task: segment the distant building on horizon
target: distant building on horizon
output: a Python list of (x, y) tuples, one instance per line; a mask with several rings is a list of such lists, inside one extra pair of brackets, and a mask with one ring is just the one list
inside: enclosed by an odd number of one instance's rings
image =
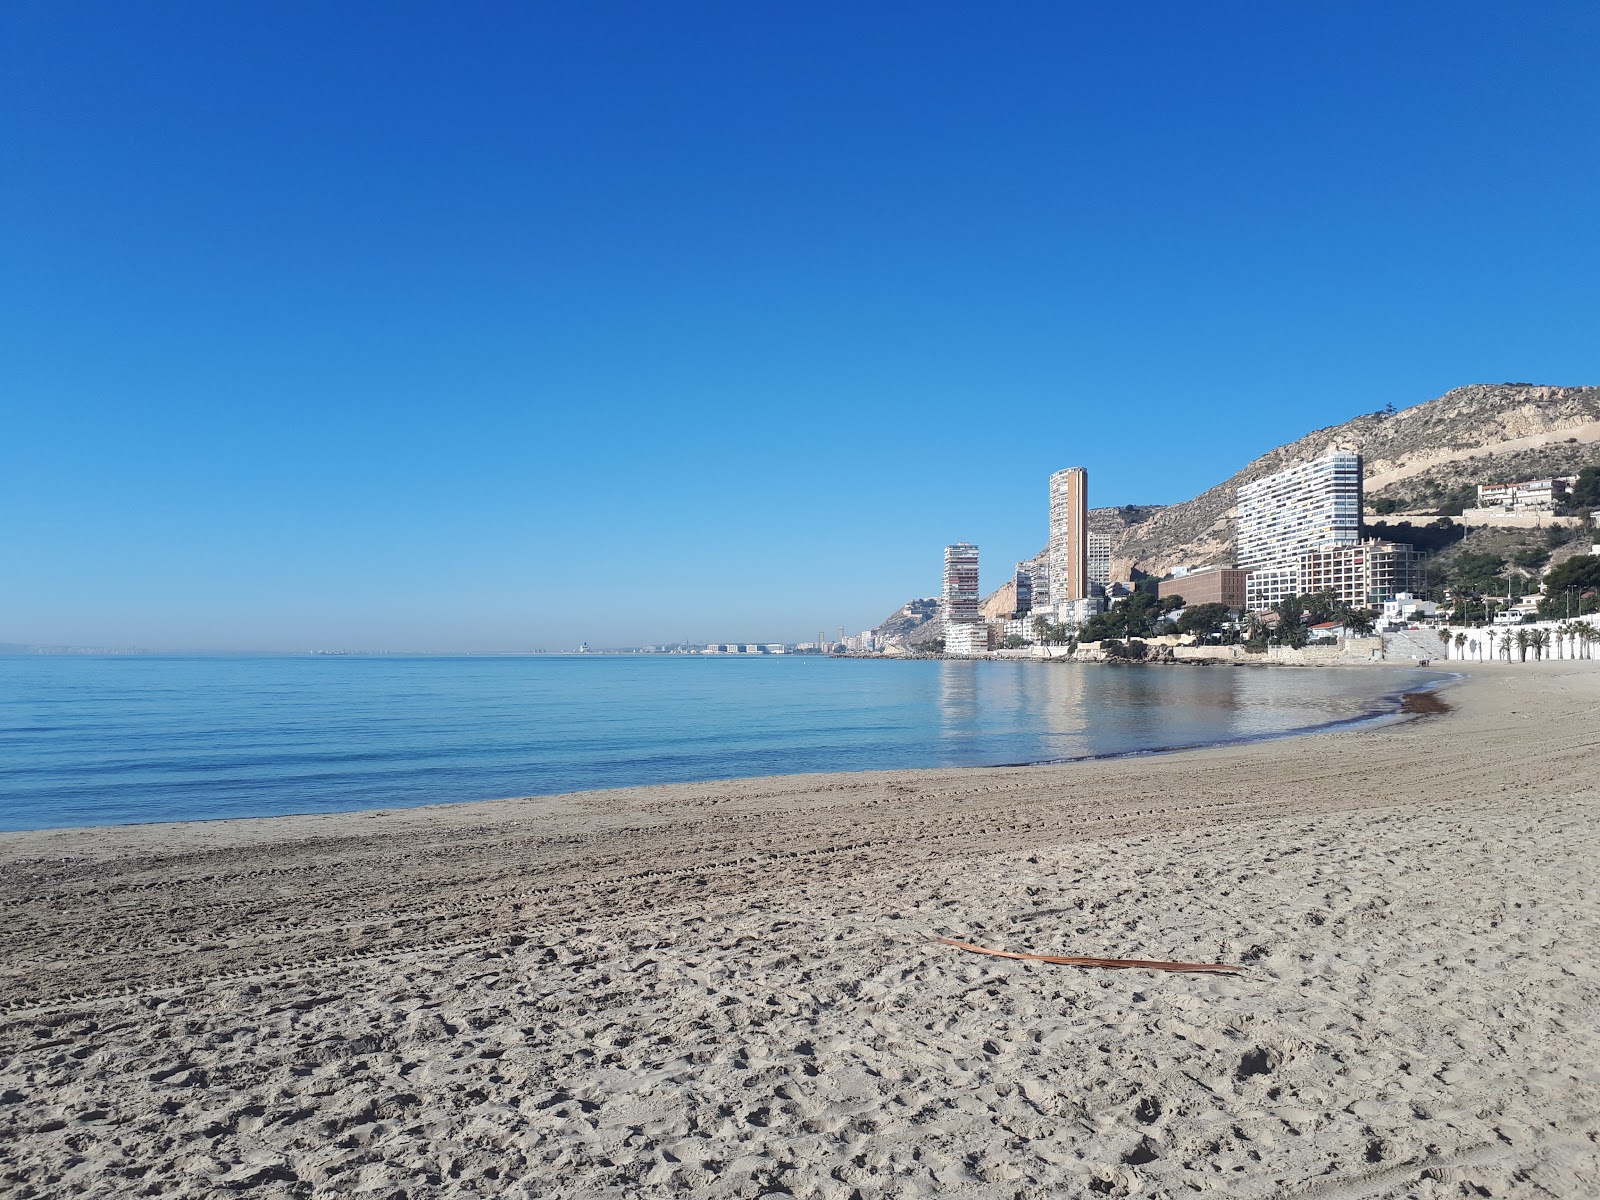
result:
[(1047, 553), (1049, 584), (1048, 602), (1054, 608), (1066, 601), (1081, 599), (1089, 594), (1089, 568), (1087, 514), (1087, 469), (1082, 467), (1072, 467), (1052, 473), (1049, 482), (1049, 537)]

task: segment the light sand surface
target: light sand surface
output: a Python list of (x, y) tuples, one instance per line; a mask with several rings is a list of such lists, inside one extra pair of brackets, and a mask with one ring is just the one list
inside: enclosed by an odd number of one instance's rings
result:
[[(32, 833), (1, 837), (0, 1194), (125, 1196), (1124, 1196), (1355, 1197), (1600, 1196), (1600, 823), (1600, 670), (1592, 664), (1483, 666), (1447, 693), (1451, 714), (1238, 747), (1063, 767), (828, 775), (654, 788), (372, 814)], [(935, 934), (1042, 952), (1245, 963), (1245, 977), (1095, 970), (979, 957), (935, 943)]]

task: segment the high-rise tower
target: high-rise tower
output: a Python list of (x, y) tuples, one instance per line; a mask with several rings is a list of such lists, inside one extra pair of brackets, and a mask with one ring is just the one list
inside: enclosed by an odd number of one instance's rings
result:
[(1072, 467), (1053, 473), (1049, 483), (1049, 538), (1047, 555), (1049, 571), (1050, 604), (1058, 605), (1066, 601), (1082, 599), (1088, 595), (1089, 572), (1087, 530), (1087, 470), (1082, 467)]
[(1266, 567), (1294, 561), (1312, 551), (1360, 543), (1363, 499), (1362, 457), (1355, 452), (1336, 451), (1241, 486), (1238, 491), (1237, 551), (1239, 565), (1246, 569)]
[(978, 546), (968, 543), (956, 543), (946, 547), (944, 557), (943, 596), (943, 627), (946, 653), (955, 655), (982, 654), (987, 648), (987, 625), (980, 612), (979, 569)]
[(943, 617), (947, 625), (953, 622), (975, 622), (981, 620), (979, 582), (979, 551), (976, 545), (968, 543), (956, 543), (946, 547), (944, 555), (943, 594)]

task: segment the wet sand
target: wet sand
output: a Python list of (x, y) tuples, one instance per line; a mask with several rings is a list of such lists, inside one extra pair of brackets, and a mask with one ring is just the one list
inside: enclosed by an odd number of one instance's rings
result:
[[(339, 815), (0, 835), (0, 1191), (7, 1195), (298, 1196), (1080, 1196), (1417, 1197), (1600, 1195), (1600, 915), (1594, 879), (1600, 856), (1600, 664), (1484, 664), (1443, 694), (1451, 710), (1391, 724), (1167, 755), (1039, 767), (816, 775)], [(1042, 953), (1243, 964), (1244, 976), (1109, 971), (979, 956), (937, 943), (937, 936)]]

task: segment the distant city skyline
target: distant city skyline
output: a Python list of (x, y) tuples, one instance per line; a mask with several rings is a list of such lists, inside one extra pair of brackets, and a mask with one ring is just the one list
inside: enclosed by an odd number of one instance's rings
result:
[(1, 641), (172, 649), (520, 649), (724, 640), (799, 643), (841, 627), (858, 637), (910, 598), (940, 594), (939, 550), (960, 536), (982, 546), (985, 595), (1046, 546), (1041, 483), (1066, 462), (1089, 470), (1096, 505), (1181, 502), (1309, 430), (1476, 382), (1600, 383), (1600, 233), (1593, 221), (1599, 8), (1355, 4), (1335, 10), (1021, 6), (532, 6), (397, 8), (91, 4), (8, 6), (0, 107), (11, 169), (0, 202), (7, 243), (0, 288)]

